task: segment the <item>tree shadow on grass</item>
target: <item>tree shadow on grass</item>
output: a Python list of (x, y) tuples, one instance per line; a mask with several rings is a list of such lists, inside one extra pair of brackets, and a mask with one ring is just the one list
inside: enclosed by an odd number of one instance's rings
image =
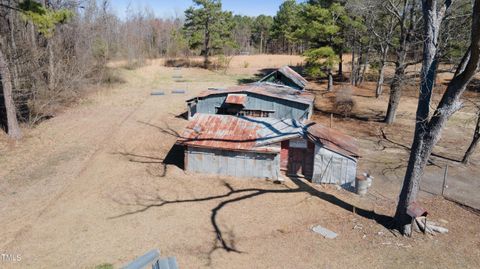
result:
[[(199, 203), (209, 201), (219, 201), (211, 210), (210, 219), (214, 234), (214, 241), (212, 249), (209, 253), (209, 257), (217, 250), (222, 250), (227, 252), (242, 253), (235, 245), (235, 240), (233, 232), (228, 232), (219, 224), (218, 217), (219, 213), (229, 205), (237, 203), (260, 196), (268, 194), (279, 194), (306, 193), (313, 197), (316, 197), (339, 207), (349, 212), (353, 212), (362, 217), (373, 220), (388, 229), (395, 228), (393, 218), (389, 216), (378, 214), (372, 211), (357, 207), (334, 196), (316, 189), (303, 180), (292, 176), (291, 180), (297, 186), (293, 188), (286, 187), (282, 188), (277, 187), (273, 188), (246, 188), (236, 189), (228, 183), (224, 182), (225, 192), (221, 194), (197, 198), (175, 199), (170, 200), (158, 195), (152, 198), (143, 198), (137, 195), (134, 203), (124, 203), (115, 201), (126, 206), (134, 206), (138, 208), (115, 216), (110, 217), (110, 219), (116, 219), (145, 212), (151, 209), (164, 207), (173, 204), (180, 204)], [(164, 166), (167, 167), (167, 159), (171, 159), (173, 164), (177, 165), (179, 160), (183, 160), (183, 147), (174, 146), (164, 159), (159, 159)], [(144, 122), (139, 122), (155, 128), (159, 130), (163, 133), (177, 138), (181, 137), (179, 133), (167, 125), (163, 127)], [(129, 153), (128, 156), (136, 156)]]
[(314, 197), (324, 200), (349, 212), (353, 212), (362, 217), (376, 221), (379, 224), (390, 230), (395, 227), (392, 217), (376, 213), (373, 211), (364, 209), (342, 200), (330, 194), (318, 190), (311, 186), (303, 180), (292, 176), (291, 180), (297, 187), (288, 189), (285, 185), (284, 188), (250, 188), (236, 189), (228, 183), (224, 182), (225, 192), (221, 194), (197, 198), (168, 200), (159, 195), (153, 198), (137, 198), (135, 202), (131, 203), (119, 203), (123, 205), (140, 207), (138, 209), (126, 212), (109, 218), (110, 219), (116, 219), (132, 215), (143, 213), (151, 209), (164, 207), (173, 204), (179, 204), (198, 203), (215, 200), (219, 202), (211, 209), (210, 218), (211, 225), (214, 233), (214, 243), (209, 255), (218, 250), (222, 250), (227, 252), (244, 253), (235, 246), (234, 234), (226, 232), (219, 223), (218, 217), (219, 213), (229, 205), (268, 194), (279, 194), (306, 193)]

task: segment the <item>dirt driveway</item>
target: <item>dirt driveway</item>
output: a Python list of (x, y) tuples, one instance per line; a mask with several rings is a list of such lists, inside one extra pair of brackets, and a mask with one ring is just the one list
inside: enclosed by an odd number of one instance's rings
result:
[[(161, 67), (156, 63), (134, 71), (120, 70), (128, 82), (97, 93), (81, 101), (79, 105), (29, 131), (25, 139), (16, 146), (2, 144), (0, 163), (0, 251), (22, 255), (21, 262), (0, 263), (0, 268), (92, 268), (103, 263), (112, 263), (117, 267), (156, 247), (166, 256), (176, 256), (181, 268), (452, 268), (480, 268), (480, 217), (449, 202), (430, 196), (423, 197), (425, 204), (435, 205), (442, 214), (442, 224), (450, 228), (450, 234), (435, 237), (418, 235), (414, 240), (397, 237), (385, 229), (394, 208), (394, 198), (385, 196), (376, 190), (363, 200), (344, 190), (318, 186), (296, 179), (279, 185), (260, 180), (244, 180), (186, 174), (175, 165), (164, 165), (164, 161), (176, 139), (174, 135), (186, 125), (186, 121), (178, 116), (185, 111), (185, 100), (208, 87), (221, 87), (236, 84), (241, 75), (222, 75), (198, 69), (180, 70)], [(325, 239), (311, 232), (311, 227), (318, 224), (338, 232), (340, 236), (334, 240)], [(187, 89), (187, 95), (170, 94), (171, 89)], [(153, 97), (150, 92), (163, 90), (167, 95)], [(172, 78), (181, 72), (184, 82), (175, 82)], [(439, 220), (434, 212), (432, 218)]]

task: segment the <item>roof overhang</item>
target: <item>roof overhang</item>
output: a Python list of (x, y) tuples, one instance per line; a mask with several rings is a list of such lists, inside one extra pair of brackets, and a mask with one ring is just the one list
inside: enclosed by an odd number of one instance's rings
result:
[(228, 94), (226, 99), (225, 102), (226, 104), (239, 105), (245, 106), (247, 99), (247, 94)]

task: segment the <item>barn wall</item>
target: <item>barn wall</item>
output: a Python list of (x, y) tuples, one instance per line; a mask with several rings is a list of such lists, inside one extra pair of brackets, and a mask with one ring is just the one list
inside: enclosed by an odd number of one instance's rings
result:
[(342, 185), (348, 183), (355, 181), (357, 164), (356, 160), (342, 155), (329, 150), (319, 145), (315, 145), (314, 172), (312, 182), (317, 183), (326, 183)]
[[(275, 98), (251, 93), (247, 93), (248, 97), (245, 105), (245, 109), (253, 110), (276, 111), (270, 117), (281, 119), (297, 119), (297, 120), (310, 118), (311, 114), (312, 106), (283, 99)], [(228, 94), (222, 95), (212, 95), (198, 100), (198, 104), (196, 110), (197, 113), (216, 114), (216, 107), (222, 106)]]
[(280, 159), (279, 154), (266, 154), (230, 151), (213, 149), (205, 149), (189, 147), (186, 150), (186, 170), (191, 172), (222, 175), (237, 177), (250, 177), (266, 179), (278, 180), (280, 169)]

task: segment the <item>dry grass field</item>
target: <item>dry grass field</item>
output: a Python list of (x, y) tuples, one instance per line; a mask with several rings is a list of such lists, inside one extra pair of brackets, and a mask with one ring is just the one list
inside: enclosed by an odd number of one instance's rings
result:
[[(115, 72), (124, 79), (125, 83), (97, 89), (57, 116), (25, 131), (25, 138), (14, 144), (0, 137), (0, 251), (22, 255), (20, 262), (0, 263), (0, 268), (94, 268), (100, 264), (109, 263), (119, 267), (152, 249), (158, 248), (163, 256), (176, 256), (181, 268), (480, 268), (480, 214), (442, 198), (422, 191), (420, 201), (429, 210), (431, 219), (448, 228), (449, 234), (433, 236), (416, 233), (412, 239), (404, 238), (387, 229), (391, 221), (408, 154), (404, 146), (411, 144), (415, 106), (415, 87), (407, 88), (399, 112), (398, 123), (388, 128), (378, 121), (386, 110), (387, 94), (375, 100), (372, 82), (354, 90), (355, 108), (350, 118), (334, 117), (333, 126), (357, 138), (362, 151), (359, 171), (369, 171), (375, 178), (372, 191), (363, 199), (344, 189), (315, 185), (300, 179), (287, 180), (283, 185), (261, 180), (236, 179), (186, 173), (171, 162), (169, 153), (176, 140), (175, 133), (181, 131), (187, 123), (180, 115), (186, 110), (185, 101), (208, 87), (225, 87), (247, 81), (262, 70), (287, 64), (298, 65), (303, 58), (294, 56), (255, 55), (235, 57), (226, 73), (192, 68), (175, 69), (163, 67), (163, 60), (149, 61), (146, 66), (133, 70), (126, 70), (118, 63), (114, 64)], [(459, 159), (469, 142), (473, 127), (473, 109), (467, 106), (451, 119), (435, 152), (439, 156), (432, 159), (435, 164), (428, 167), (422, 189), (435, 193), (443, 177), (443, 166), (450, 164), (448, 196), (474, 206), (478, 205), (480, 153), (474, 156), (473, 165), (466, 167), (448, 159)], [(329, 125), (334, 93), (326, 93), (322, 84), (311, 83), (310, 89), (317, 95), (315, 120)], [(338, 237), (332, 241), (310, 231), (314, 225), (321, 225), (338, 233)], [(171, 94), (172, 89), (186, 89), (188, 94)], [(166, 95), (152, 96), (152, 91), (164, 91)], [(176, 82), (171, 76), (183, 75), (181, 82)]]

